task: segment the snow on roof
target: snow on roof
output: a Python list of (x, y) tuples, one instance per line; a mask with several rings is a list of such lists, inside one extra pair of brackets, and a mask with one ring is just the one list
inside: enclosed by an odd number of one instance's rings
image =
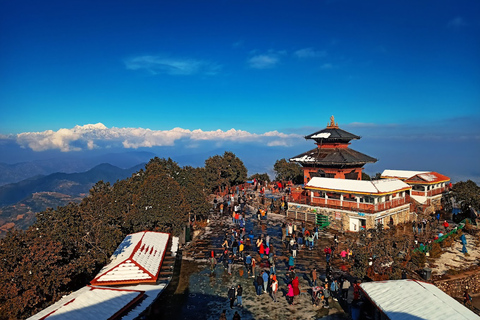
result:
[(331, 133), (329, 132), (322, 132), (311, 136), (311, 138), (326, 138), (330, 137)]
[(429, 173), (429, 171), (419, 171), (399, 170), (393, 170), (387, 169), (382, 172), (381, 177), (387, 177), (394, 178), (407, 179), (412, 177), (418, 174), (427, 173)]
[(374, 304), (391, 320), (399, 320), (422, 319), (426, 320), (449, 319), (454, 319), (458, 320), (465, 319), (480, 319), (477, 315), (432, 284), (414, 280), (406, 279), (404, 280), (396, 280), (362, 283), (360, 286)]
[(123, 286), (118, 288), (122, 289), (126, 289), (139, 290), (145, 292), (143, 297), (141, 301), (125, 315), (120, 319), (125, 320), (130, 320), (137, 319), (157, 298), (160, 294), (166, 287), (169, 283), (162, 283), (158, 284), (142, 284), (131, 286)]
[(143, 297), (144, 292), (140, 290), (122, 289), (90, 286), (86, 286), (64, 297), (56, 303), (29, 318), (31, 320), (40, 320), (45, 319), (49, 320), (60, 319), (78, 320), (91, 319), (118, 319), (125, 310), (131, 305)]
[(136, 283), (151, 283), (156, 281), (167, 246), (170, 235), (166, 233), (150, 232), (145, 231), (128, 235), (122, 242), (114, 253), (111, 258), (112, 261), (102, 269), (99, 273), (91, 282), (92, 285), (106, 285)]
[(306, 189), (312, 188), (315, 189), (325, 189), (343, 192), (360, 193), (375, 194), (392, 193), (398, 191), (409, 189), (411, 188), (409, 185), (398, 179), (388, 179), (371, 181), (367, 180), (354, 180), (346, 179), (328, 178), (314, 177), (306, 184)]
[(430, 172), (426, 173), (418, 174), (404, 181), (410, 184), (436, 184), (442, 182), (446, 182), (450, 180), (450, 178), (444, 175), (440, 174), (436, 172)]
[(290, 161), (305, 162), (314, 162), (315, 160), (315, 158), (305, 155), (304, 156), (296, 158), (291, 158)]
[(412, 198), (417, 201), (417, 202), (421, 204), (425, 204), (427, 200), (427, 198), (428, 197), (424, 196), (411, 195), (411, 199)]
[[(136, 319), (153, 303), (168, 284), (170, 282), (164, 282), (156, 284), (138, 284), (122, 286), (113, 288), (96, 286), (87, 286), (64, 297), (59, 301), (38, 313), (30, 318), (32, 320), (66, 318), (74, 320), (79, 319), (114, 319), (113, 315), (118, 312), (122, 320)], [(172, 256), (176, 256), (179, 241), (179, 237), (172, 237)], [(114, 254), (120, 255), (126, 252), (122, 247), (123, 242)], [(139, 237), (141, 234), (133, 234), (128, 236), (124, 241), (128, 239)], [(103, 312), (108, 312), (112, 313), (103, 317)], [(135, 297), (135, 293), (139, 293), (138, 297)], [(133, 296), (133, 299), (128, 298)], [(127, 310), (131, 307), (131, 310)]]
[(433, 174), (431, 173), (424, 173), (422, 174), (418, 174), (419, 177), (429, 182), (434, 181), (438, 178)]
[[(160, 283), (158, 284), (143, 284), (124, 286), (118, 287), (124, 289), (140, 290), (145, 292), (143, 299), (130, 311), (126, 315), (122, 317), (122, 320), (130, 320), (137, 319), (143, 311), (145, 311), (156, 299), (169, 283)], [(179, 237), (172, 237), (172, 244), (171, 248), (172, 256), (176, 256), (176, 255), (178, 249)]]

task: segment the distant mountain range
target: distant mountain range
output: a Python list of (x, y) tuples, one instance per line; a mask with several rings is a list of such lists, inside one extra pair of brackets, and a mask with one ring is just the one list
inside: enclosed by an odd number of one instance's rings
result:
[(34, 221), (35, 213), (43, 211), (50, 207), (64, 206), (70, 202), (79, 202), (83, 197), (87, 195), (92, 186), (99, 181), (114, 183), (118, 180), (124, 179), (143, 168), (146, 164), (139, 164), (127, 169), (123, 169), (109, 164), (105, 163), (96, 166), (88, 171), (80, 173), (61, 173), (59, 172), (47, 175), (40, 175), (15, 183), (0, 186), (0, 236), (9, 229), (15, 226), (24, 229), (31, 225)]
[(0, 197), (0, 236), (4, 235), (8, 229), (15, 227), (26, 230), (35, 220), (35, 214), (50, 208), (66, 205), (70, 202), (80, 202), (94, 184), (100, 180), (113, 183), (128, 176), (144, 167), (142, 163), (146, 163), (155, 156), (162, 158), (171, 158), (181, 166), (203, 167), (206, 159), (215, 155), (222, 155), (226, 151), (230, 151), (243, 161), (248, 170), (248, 176), (257, 173), (266, 173), (274, 178), (273, 167), (276, 160), (296, 155), (305, 150), (306, 146), (296, 146), (291, 148), (275, 147), (266, 147), (259, 145), (251, 145), (245, 146), (233, 143), (228, 145), (219, 146), (214, 143), (203, 143), (202, 147), (194, 148), (182, 146), (180, 141), (178, 146), (168, 146), (126, 151), (122, 149), (110, 149), (108, 154), (103, 150), (90, 150), (83, 152), (67, 152), (53, 151), (35, 152), (29, 149), (13, 150), (4, 147), (0, 159)]
[(33, 159), (34, 153), (28, 161), (10, 164), (6, 163), (0, 163), (0, 186), (12, 183), (14, 183), (40, 175), (47, 175), (60, 172), (69, 173), (84, 172), (102, 163), (107, 163), (120, 168), (129, 168), (141, 163), (145, 163), (155, 156), (155, 153), (147, 152), (138, 151), (134, 152), (125, 152), (91, 155), (67, 154), (63, 153), (57, 154), (44, 155), (44, 158), (37, 159)]

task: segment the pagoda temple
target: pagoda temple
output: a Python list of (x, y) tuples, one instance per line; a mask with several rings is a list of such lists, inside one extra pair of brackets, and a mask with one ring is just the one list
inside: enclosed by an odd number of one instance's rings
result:
[(363, 167), (367, 163), (374, 163), (378, 160), (374, 158), (349, 148), (350, 141), (360, 139), (360, 137), (339, 128), (337, 122), (336, 124), (332, 115), (330, 121), (326, 128), (306, 136), (305, 139), (313, 139), (318, 147), (289, 159), (290, 162), (295, 162), (302, 165), (304, 173), (304, 183), (306, 184), (314, 177), (335, 178), (344, 179), (361, 180)]

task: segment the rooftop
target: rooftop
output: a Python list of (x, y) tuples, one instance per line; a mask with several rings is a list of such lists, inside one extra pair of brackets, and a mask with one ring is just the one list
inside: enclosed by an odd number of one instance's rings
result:
[(56, 303), (29, 318), (29, 320), (44, 319), (66, 319), (73, 320), (96, 319), (100, 320), (105, 319), (119, 319), (125, 310), (142, 298), (144, 291), (126, 289), (110, 288), (102, 287), (86, 286), (64, 297)]
[(407, 279), (403, 280), (396, 280), (362, 283), (360, 286), (372, 302), (391, 320), (405, 320), (420, 319), (424, 320), (451, 319), (461, 320), (462, 319), (480, 319), (477, 315), (432, 284), (414, 280)]
[(111, 257), (111, 262), (103, 268), (99, 273), (91, 282), (92, 285), (109, 285), (139, 283), (152, 283), (156, 282), (161, 265), (167, 246), (170, 235), (166, 233), (154, 232), (140, 232), (129, 235), (125, 238)]
[(442, 182), (446, 182), (450, 180), (450, 178), (444, 175), (431, 171), (420, 171), (398, 170), (391, 170), (387, 169), (382, 172), (381, 177), (384, 178), (397, 178), (405, 181), (410, 184), (434, 184)]
[(349, 148), (329, 148), (323, 149), (319, 148), (315, 148), (292, 158), (288, 160), (292, 162), (297, 162), (303, 165), (312, 165), (316, 164), (324, 166), (362, 166), (368, 163), (373, 163), (378, 160), (374, 158)]
[(411, 189), (411, 186), (398, 179), (391, 179), (368, 181), (370, 180), (357, 180), (343, 179), (329, 178), (313, 177), (304, 188), (309, 189), (332, 191), (342, 193), (348, 192), (351, 193), (355, 193), (377, 195), (392, 193)]

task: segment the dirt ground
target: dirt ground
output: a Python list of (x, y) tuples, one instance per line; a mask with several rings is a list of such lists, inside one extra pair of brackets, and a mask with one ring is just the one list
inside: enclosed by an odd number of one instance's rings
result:
[(457, 269), (455, 270), (467, 269), (474, 265), (478, 265), (480, 258), (480, 244), (470, 234), (465, 234), (467, 241), (467, 248), (468, 254), (462, 253), (462, 244), (460, 241), (456, 241), (452, 247), (445, 249), (441, 256), (435, 260), (435, 261), (428, 265), (432, 270), (432, 275), (442, 275), (446, 273), (449, 269)]

